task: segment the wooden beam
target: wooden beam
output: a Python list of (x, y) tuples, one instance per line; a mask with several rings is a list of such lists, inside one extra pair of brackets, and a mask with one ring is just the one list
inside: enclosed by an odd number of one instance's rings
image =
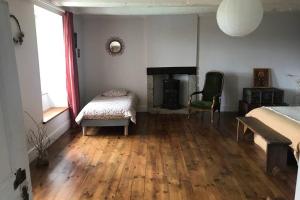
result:
[[(208, 7), (216, 7), (220, 4), (221, 0), (155, 0), (157, 1), (149, 0), (125, 0), (127, 1), (119, 0), (84, 0), (86, 1), (78, 0), (53, 0), (51, 1), (55, 6), (76, 7), (101, 7), (105, 8), (116, 7), (125, 7), (144, 6), (148, 7), (149, 6), (156, 6), (154, 7), (161, 6), (169, 7), (176, 6), (185, 6), (189, 7), (193, 6)], [(296, 0), (262, 0), (265, 9), (270, 10), (274, 9), (283, 10), (295, 9), (300, 7), (300, 1)]]

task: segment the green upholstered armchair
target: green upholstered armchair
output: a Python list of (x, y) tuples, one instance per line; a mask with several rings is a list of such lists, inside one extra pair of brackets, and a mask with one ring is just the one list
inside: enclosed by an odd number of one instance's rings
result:
[[(221, 72), (211, 71), (213, 72), (208, 72), (206, 75), (204, 87), (202, 91), (191, 93), (190, 98), (188, 106), (188, 119), (193, 111), (209, 111), (211, 114), (211, 123), (213, 123), (214, 117), (214, 113), (217, 109), (220, 115), (221, 96), (223, 87), (224, 79), (224, 74)], [(193, 100), (193, 96), (198, 95), (198, 94), (202, 94), (202, 99), (200, 100)]]

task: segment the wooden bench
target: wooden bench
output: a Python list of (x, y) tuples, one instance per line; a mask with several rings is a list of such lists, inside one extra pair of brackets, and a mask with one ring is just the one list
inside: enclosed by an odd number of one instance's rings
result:
[(261, 136), (266, 142), (267, 143), (266, 154), (266, 171), (267, 173), (271, 173), (275, 166), (276, 167), (283, 169), (286, 167), (287, 161), (287, 156), (289, 145), (293, 143), (287, 138), (282, 135), (255, 118), (251, 117), (237, 117), (238, 124), (237, 125), (237, 141), (239, 141), (240, 137), (240, 124), (243, 124), (244, 128), (243, 131), (243, 135), (249, 135), (253, 143), (254, 139), (254, 135), (257, 134)]

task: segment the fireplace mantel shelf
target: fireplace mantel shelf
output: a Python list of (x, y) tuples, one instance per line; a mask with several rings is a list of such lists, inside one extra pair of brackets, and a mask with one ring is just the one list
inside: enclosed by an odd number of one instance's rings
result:
[(147, 69), (147, 75), (152, 75), (169, 74), (179, 74), (196, 75), (197, 73), (197, 67), (150, 67), (148, 68)]

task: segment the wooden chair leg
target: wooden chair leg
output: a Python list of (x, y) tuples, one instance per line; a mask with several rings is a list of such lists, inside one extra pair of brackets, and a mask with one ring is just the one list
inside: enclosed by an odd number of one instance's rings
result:
[(83, 136), (86, 136), (86, 127), (83, 126), (82, 129)]
[(214, 112), (215, 111), (211, 110), (211, 121), (212, 125), (214, 121)]
[(238, 143), (239, 141), (239, 135), (240, 125), (240, 121), (238, 119), (237, 124), (237, 136), (236, 137)]
[(124, 135), (127, 136), (128, 134), (128, 125), (124, 126)]

